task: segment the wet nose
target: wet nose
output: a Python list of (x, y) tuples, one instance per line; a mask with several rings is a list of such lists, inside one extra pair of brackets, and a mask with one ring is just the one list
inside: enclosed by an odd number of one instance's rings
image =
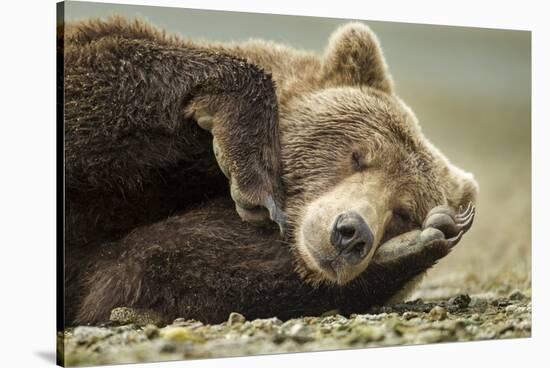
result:
[(371, 230), (366, 222), (357, 212), (350, 211), (340, 214), (335, 220), (331, 234), (331, 242), (341, 256), (345, 258), (348, 263), (353, 264), (357, 264), (364, 259), (372, 248), (374, 237)]

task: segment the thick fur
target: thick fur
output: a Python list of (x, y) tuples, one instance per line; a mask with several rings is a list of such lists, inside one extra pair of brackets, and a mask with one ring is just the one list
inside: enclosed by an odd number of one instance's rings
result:
[(76, 30), (69, 28), (65, 40), (65, 170), (67, 190), (67, 239), (69, 243), (87, 244), (108, 239), (129, 230), (139, 224), (151, 222), (206, 196), (224, 191), (227, 184), (222, 179), (211, 149), (211, 137), (184, 115), (184, 107), (191, 102), (224, 117), (224, 124), (220, 126), (219, 145), (227, 148), (228, 161), (241, 166), (233, 171), (243, 191), (249, 195), (252, 202), (262, 202), (269, 193), (280, 198), (280, 154), (277, 104), (274, 85), (269, 75), (253, 64), (226, 54), (213, 52), (175, 41), (142, 24), (127, 25), (121, 19), (110, 22), (83, 24)]
[(232, 311), (242, 311), (249, 319), (276, 316), (282, 319), (303, 315), (317, 315), (336, 308), (342, 313), (366, 311), (368, 307), (386, 300), (399, 290), (404, 283), (423, 272), (449, 251), (443, 244), (435, 243), (431, 247), (395, 262), (382, 262), (373, 264), (361, 276), (346, 286), (321, 285), (316, 287), (304, 282), (294, 270), (295, 260), (286, 243), (281, 241), (277, 231), (258, 228), (244, 222), (236, 215), (233, 203), (225, 197), (209, 202), (183, 214), (134, 231), (119, 242), (106, 244), (97, 250), (85, 277), (83, 307), (75, 320), (80, 323), (107, 321), (111, 309), (118, 306), (128, 306), (154, 310), (161, 313), (168, 320), (183, 316), (211, 323), (223, 322)]
[[(232, 311), (240, 311), (250, 318), (274, 316), (285, 318), (337, 308), (344, 312), (359, 312), (374, 304), (382, 304), (449, 251), (438, 242), (396, 262), (374, 262), (358, 277), (344, 287), (328, 284), (303, 261), (296, 247), (296, 233), (309, 203), (354, 174), (350, 158), (359, 155), (384, 180), (380, 185), (392, 193), (392, 203), (406, 204), (407, 222), (390, 220), (385, 239), (418, 227), (429, 209), (441, 203), (456, 208), (474, 199), (478, 188), (472, 177), (452, 165), (422, 135), (412, 112), (394, 95), (391, 78), (374, 34), (363, 24), (350, 24), (335, 32), (323, 57), (260, 40), (236, 44), (195, 43), (170, 36), (141, 22), (130, 23), (118, 17), (107, 21), (91, 21), (67, 26), (64, 33), (65, 80), (66, 256), (67, 323), (96, 323), (106, 320), (112, 307), (125, 306), (157, 310), (169, 318), (184, 317), (219, 323)], [(228, 195), (228, 185), (212, 153), (212, 137), (185, 113), (189, 105), (207, 109), (225, 122), (220, 137), (244, 191), (258, 203), (271, 192), (288, 213), (290, 229), (287, 240), (282, 241), (273, 229), (259, 229), (240, 220)]]

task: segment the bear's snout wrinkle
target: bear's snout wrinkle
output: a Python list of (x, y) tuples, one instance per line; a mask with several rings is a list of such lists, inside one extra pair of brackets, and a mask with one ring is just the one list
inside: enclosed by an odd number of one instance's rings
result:
[(361, 215), (354, 211), (348, 211), (337, 216), (331, 231), (331, 243), (335, 248), (340, 256), (349, 264), (354, 265), (359, 263), (369, 254), (374, 242), (374, 236), (370, 228)]

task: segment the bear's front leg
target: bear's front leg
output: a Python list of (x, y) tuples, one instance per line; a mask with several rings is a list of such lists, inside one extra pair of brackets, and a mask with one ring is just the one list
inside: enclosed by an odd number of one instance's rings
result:
[(384, 243), (377, 249), (372, 261), (360, 278), (360, 283), (372, 294), (370, 299), (379, 305), (395, 299), (396, 295), (400, 295), (413, 282), (452, 250), (456, 246), (463, 236), (472, 226), (475, 214), (475, 206), (470, 203), (467, 209), (456, 214), (449, 208), (442, 206), (436, 207), (429, 212), (421, 229), (414, 230), (395, 237)]
[[(274, 91), (267, 75), (261, 78), (266, 85), (254, 92), (257, 96), (252, 98), (248, 93), (230, 93), (223, 95), (207, 95), (196, 98), (186, 107), (186, 115), (195, 120), (201, 128), (210, 131), (213, 136), (213, 150), (220, 169), (229, 180), (230, 192), (238, 214), (245, 221), (257, 224), (264, 224), (271, 220), (278, 224), (281, 235), (285, 235), (286, 215), (281, 209), (283, 192), (280, 176), (279, 140), (277, 108)], [(271, 99), (275, 100), (273, 105), (265, 103)], [(255, 83), (250, 87), (254, 89)]]

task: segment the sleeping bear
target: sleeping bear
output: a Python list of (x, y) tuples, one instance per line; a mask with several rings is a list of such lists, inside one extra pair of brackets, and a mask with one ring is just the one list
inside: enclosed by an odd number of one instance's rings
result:
[(395, 95), (392, 80), (375, 34), (363, 23), (346, 24), (333, 33), (323, 56), (260, 40), (236, 43), (196, 42), (165, 33), (142, 21), (129, 21), (118, 17), (65, 24), (58, 37), (64, 130), (65, 225), (64, 230), (65, 324), (70, 325), (106, 322), (113, 307), (129, 307), (156, 312), (168, 321), (179, 316), (211, 323), (222, 322), (232, 310), (253, 318), (277, 316), (282, 319), (339, 309), (340, 313), (357, 313), (402, 297), (414, 282), (454, 247), (473, 223), (478, 186), (472, 175), (452, 165), (442, 153), (425, 138), (411, 109)]

